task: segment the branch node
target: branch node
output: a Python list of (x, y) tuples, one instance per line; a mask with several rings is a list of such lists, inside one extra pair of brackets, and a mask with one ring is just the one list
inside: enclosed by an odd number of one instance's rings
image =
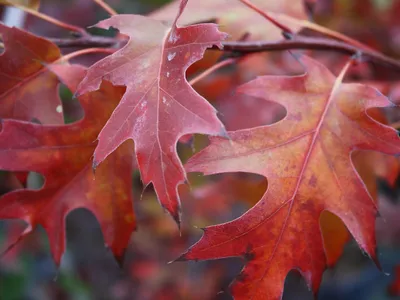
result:
[(290, 32), (284, 31), (282, 31), (282, 36), (287, 40), (293, 40), (294, 38), (294, 34)]

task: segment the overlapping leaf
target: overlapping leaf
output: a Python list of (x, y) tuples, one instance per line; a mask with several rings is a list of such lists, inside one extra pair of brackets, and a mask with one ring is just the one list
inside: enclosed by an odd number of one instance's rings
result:
[(187, 171), (198, 171), (208, 174), (227, 172), (252, 172), (268, 178), (268, 189), (260, 201), (250, 210), (239, 218), (227, 223), (206, 228), (202, 239), (184, 254), (180, 259), (208, 259), (235, 256), (245, 256), (248, 260), (241, 274), (232, 287), (234, 297), (238, 299), (281, 299), (285, 277), (291, 269), (298, 269), (315, 293), (318, 289), (327, 262), (319, 222), (321, 213), (326, 210), (340, 217), (363, 250), (376, 260), (375, 221), (376, 207), (352, 163), (351, 155), (354, 150), (371, 150), (393, 155), (400, 153), (400, 141), (395, 130), (378, 122), (368, 115), (367, 108), (392, 106), (388, 99), (371, 87), (355, 84), (342, 84), (340, 75), (337, 79), (323, 66), (305, 56), (302, 61), (308, 71), (305, 75), (292, 77), (278, 76), (263, 76), (242, 86), (238, 91), (279, 103), (287, 109), (287, 116), (278, 123), (230, 133), (231, 141), (215, 138), (211, 138), (211, 145), (191, 159), (187, 165)]
[(5, 50), (0, 56), (0, 118), (10, 118), (29, 121), (38, 120), (43, 124), (63, 124), (63, 117), (61, 101), (58, 95), (58, 89), (59, 81), (56, 75), (49, 71), (45, 66), (54, 62), (62, 56), (57, 46), (49, 41), (16, 28), (10, 28), (0, 23), (0, 36), (5, 46)]
[[(242, 37), (247, 33), (251, 34), (248, 39), (253, 40), (274, 41), (282, 38), (281, 30), (266, 20), (256, 12), (246, 6), (238, 0), (210, 0), (206, 1), (189, 1), (187, 8), (180, 19), (183, 24), (190, 24), (213, 20), (216, 20), (223, 30), (230, 34), (233, 39), (238, 39)], [(301, 23), (294, 20), (306, 20), (307, 18), (304, 8), (304, 4), (302, 0), (272, 0), (268, 1), (262, 0), (252, 0), (251, 2), (260, 9), (269, 13), (276, 19), (280, 21), (287, 26), (294, 32), (301, 29)], [(180, 2), (181, 1), (177, 0), (169, 4), (150, 14), (151, 17), (161, 20), (173, 21)]]
[(179, 11), (172, 28), (158, 21), (138, 15), (119, 15), (100, 22), (97, 26), (103, 28), (116, 27), (122, 33), (131, 36), (128, 44), (120, 50), (93, 65), (78, 89), (78, 95), (98, 89), (103, 79), (107, 80), (116, 85), (125, 85), (127, 89), (120, 103), (98, 137), (99, 143), (94, 154), (94, 167), (99, 164), (125, 140), (133, 139), (142, 179), (145, 184), (153, 183), (160, 202), (172, 215), (176, 221), (180, 222), (180, 209), (177, 186), (185, 180), (185, 172), (175, 150), (178, 138), (186, 134), (197, 133), (217, 135), (224, 134), (224, 128), (216, 116), (214, 108), (192, 89), (185, 78), (185, 71), (194, 62), (200, 59), (208, 46), (219, 45), (225, 34), (219, 32), (215, 24), (203, 24), (180, 28), (176, 26), (176, 21), (182, 13), (187, 1), (182, 1)]
[[(96, 171), (96, 176), (92, 173), (91, 158), (96, 145), (95, 139), (123, 95), (124, 88), (114, 86), (104, 81), (99, 90), (83, 96), (79, 99), (85, 112), (85, 118), (69, 125), (59, 126), (47, 126), (13, 120), (5, 120), (0, 135), (0, 168), (12, 171), (36, 171), (45, 177), (44, 186), (38, 190), (18, 190), (7, 194), (0, 198), (0, 219), (12, 218), (25, 220), (29, 226), (23, 234), (29, 233), (39, 224), (44, 227), (49, 237), (53, 257), (58, 265), (65, 248), (65, 218), (70, 211), (81, 206), (92, 211), (99, 221), (106, 243), (113, 251), (117, 259), (121, 259), (135, 224), (132, 203), (131, 183), (133, 163), (132, 149), (131, 145), (124, 143), (111, 155), (104, 162)], [(85, 70), (80, 66), (52, 65), (52, 71), (65, 80), (66, 84), (74, 90), (74, 86), (83, 78)]]

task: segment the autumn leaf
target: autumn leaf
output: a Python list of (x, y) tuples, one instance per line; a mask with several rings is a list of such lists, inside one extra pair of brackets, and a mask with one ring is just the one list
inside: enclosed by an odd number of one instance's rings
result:
[[(21, 237), (29, 233), (39, 224), (43, 226), (49, 237), (53, 257), (57, 266), (65, 249), (65, 216), (73, 209), (82, 207), (90, 210), (98, 219), (107, 245), (111, 248), (117, 259), (121, 260), (135, 224), (132, 203), (132, 194), (131, 187), (133, 162), (132, 145), (124, 143), (99, 166), (94, 177), (91, 166), (91, 157), (96, 146), (95, 139), (123, 95), (124, 88), (114, 86), (104, 81), (99, 90), (80, 97), (80, 102), (85, 112), (85, 118), (69, 125), (55, 126), (48, 126), (13, 120), (3, 120), (0, 135), (0, 169), (12, 171), (33, 171), (41, 174), (46, 178), (42, 188), (38, 190), (23, 189), (8, 193), (0, 198), (0, 219), (22, 219), (29, 225)], [(70, 87), (83, 78), (85, 70), (79, 66), (58, 65), (51, 68), (63, 80), (69, 80), (66, 84)]]
[(10, 28), (0, 23), (0, 36), (5, 46), (5, 50), (0, 56), (0, 118), (10, 118), (28, 121), (37, 120), (44, 124), (64, 124), (61, 102), (58, 93), (59, 80), (56, 75), (51, 72), (44, 66), (56, 61), (62, 56), (57, 46), (45, 39), (36, 36), (14, 27)]
[(40, 0), (0, 0), (0, 4), (6, 5), (19, 6), (27, 7), (33, 9), (38, 10), (40, 5)]
[(210, 259), (243, 255), (247, 260), (246, 266), (231, 288), (235, 299), (281, 299), (285, 278), (291, 269), (299, 270), (312, 290), (316, 293), (321, 281), (322, 274), (327, 264), (319, 222), (321, 212), (328, 211), (340, 217), (363, 251), (377, 263), (375, 233), (376, 206), (353, 165), (351, 155), (354, 150), (372, 150), (392, 155), (400, 153), (400, 141), (395, 130), (378, 122), (369, 116), (367, 109), (374, 107), (385, 107), (393, 105), (387, 98), (373, 88), (359, 84), (342, 84), (343, 71), (336, 79), (324, 66), (304, 56), (301, 61), (306, 67), (307, 73), (301, 76), (262, 76), (240, 87), (239, 92), (279, 103), (287, 109), (287, 115), (283, 120), (271, 125), (230, 132), (231, 141), (215, 137), (207, 148), (193, 157), (186, 166), (187, 171), (208, 174), (227, 172), (248, 172), (262, 175), (268, 178), (268, 189), (259, 202), (245, 214), (230, 222), (205, 228), (203, 238), (182, 256), (179, 260)]
[(120, 103), (98, 136), (99, 142), (94, 154), (94, 168), (127, 139), (133, 139), (135, 143), (135, 150), (143, 182), (147, 185), (152, 182), (161, 204), (174, 218), (179, 224), (180, 220), (180, 206), (176, 187), (185, 180), (185, 173), (176, 151), (177, 140), (185, 134), (198, 133), (217, 135), (225, 135), (225, 129), (216, 116), (216, 111), (209, 103), (192, 89), (185, 77), (185, 71), (191, 64), (200, 59), (208, 46), (219, 45), (226, 35), (218, 31), (216, 24), (201, 24), (181, 28), (176, 26), (176, 21), (182, 13), (187, 1), (182, 1), (178, 14), (171, 28), (158, 21), (138, 15), (119, 15), (100, 22), (96, 26), (102, 28), (116, 27), (121, 33), (129, 35), (131, 39), (125, 47), (90, 67), (78, 90), (78, 95), (98, 89), (102, 80), (107, 80), (116, 85), (125, 85), (127, 89)]
[[(280, 29), (266, 20), (256, 12), (247, 7), (238, 0), (233, 1), (229, 0), (209, 0), (205, 1), (189, 1), (187, 7), (179, 21), (184, 24), (191, 24), (213, 20), (216, 20), (223, 30), (230, 34), (231, 38), (236, 40), (241, 38), (247, 33), (251, 35), (247, 39), (252, 40), (275, 41), (283, 38)], [(269, 13), (273, 17), (287, 26), (294, 32), (301, 30), (301, 23), (294, 20), (307, 20), (307, 16), (304, 8), (304, 4), (302, 0), (272, 0), (268, 1), (262, 0), (252, 0), (251, 2), (260, 9)], [(159, 20), (173, 21), (180, 2), (177, 0), (151, 13), (150, 16)]]

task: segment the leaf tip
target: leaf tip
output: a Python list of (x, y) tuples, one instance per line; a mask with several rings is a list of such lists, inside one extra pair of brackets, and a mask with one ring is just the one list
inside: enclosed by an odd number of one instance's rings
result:
[(221, 126), (221, 129), (219, 135), (220, 136), (229, 140), (231, 140), (229, 135), (227, 131), (226, 130), (225, 126)]
[(124, 251), (120, 254), (115, 254), (114, 252), (114, 257), (117, 264), (120, 269), (122, 269), (124, 264), (125, 259), (125, 255), (126, 251)]
[(98, 163), (94, 158), (92, 165), (92, 170), (94, 176), (95, 174), (95, 172), (97, 168), (98, 164), (99, 166), (99, 161)]
[(181, 216), (180, 212), (175, 213), (177, 214), (172, 214), (172, 216), (178, 227), (179, 233), (181, 237)]
[(173, 260), (167, 263), (170, 264), (175, 262), (179, 262), (188, 261), (188, 259), (186, 257), (187, 251), (186, 253), (184, 253), (174, 260)]

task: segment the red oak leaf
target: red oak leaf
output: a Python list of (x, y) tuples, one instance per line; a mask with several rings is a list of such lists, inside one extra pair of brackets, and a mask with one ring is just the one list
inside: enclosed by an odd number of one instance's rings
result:
[[(104, 162), (98, 169), (95, 178), (91, 166), (91, 157), (96, 146), (95, 139), (123, 95), (125, 88), (112, 86), (109, 82), (104, 82), (99, 90), (80, 97), (80, 102), (85, 112), (85, 117), (80, 121), (67, 125), (58, 126), (42, 125), (13, 120), (4, 120), (0, 134), (0, 168), (12, 171), (35, 171), (45, 176), (45, 182), (42, 188), (38, 190), (23, 189), (8, 193), (0, 198), (0, 219), (22, 219), (29, 225), (21, 237), (32, 231), (39, 224), (43, 226), (49, 237), (52, 254), (57, 265), (65, 249), (65, 217), (71, 210), (81, 207), (89, 209), (98, 219), (107, 245), (111, 248), (117, 259), (121, 259), (135, 225), (132, 203), (132, 192), (131, 187), (133, 163), (132, 148), (130, 144), (124, 143), (111, 155)], [(65, 80), (69, 87), (84, 77), (84, 68), (77, 66), (60, 65), (52, 67), (52, 71)]]
[(44, 65), (53, 63), (61, 57), (61, 53), (57, 46), (45, 39), (33, 35), (17, 28), (10, 28), (0, 23), (0, 36), (5, 46), (5, 50), (0, 56), (0, 100), (1, 104), (0, 113), (0, 118), (10, 118), (29, 121), (35, 119), (39, 120), (42, 124), (64, 124), (61, 101), (58, 95), (58, 89), (59, 81), (56, 75), (49, 71)]
[(226, 35), (218, 31), (216, 24), (202, 24), (179, 28), (175, 23), (183, 11), (187, 1), (182, 1), (178, 14), (171, 28), (160, 22), (140, 15), (119, 15), (100, 22), (96, 26), (103, 28), (116, 27), (121, 33), (129, 35), (131, 39), (125, 47), (90, 67), (86, 76), (78, 89), (78, 95), (98, 89), (103, 79), (107, 80), (116, 85), (125, 85), (127, 89), (120, 103), (98, 136), (99, 142), (94, 154), (94, 168), (127, 139), (133, 139), (135, 143), (135, 150), (143, 182), (148, 185), (152, 181), (160, 202), (165, 209), (169, 211), (178, 223), (180, 222), (180, 203), (176, 187), (185, 180), (185, 172), (176, 152), (176, 144), (180, 136), (192, 133), (219, 135), (225, 134), (225, 129), (216, 116), (216, 111), (208, 102), (194, 91), (185, 78), (185, 72), (190, 65), (201, 58), (207, 47), (219, 45)]
[(203, 238), (179, 259), (209, 259), (244, 255), (248, 260), (241, 274), (232, 287), (233, 296), (238, 299), (281, 299), (285, 278), (291, 269), (299, 270), (312, 290), (316, 293), (320, 284), (322, 275), (327, 263), (320, 226), (320, 214), (326, 210), (340, 217), (362, 249), (376, 261), (375, 221), (376, 207), (363, 182), (353, 166), (351, 155), (354, 150), (372, 150), (392, 155), (400, 153), (400, 141), (395, 130), (374, 120), (367, 112), (367, 108), (392, 106), (391, 102), (374, 88), (358, 84), (341, 84), (345, 69), (337, 79), (322, 65), (304, 56), (302, 60), (308, 72), (301, 76), (263, 76), (240, 87), (239, 92), (279, 103), (288, 110), (284, 119), (272, 125), (230, 132), (231, 142), (215, 137), (207, 148), (192, 158), (187, 165), (187, 171), (198, 171), (208, 174), (227, 172), (248, 172), (262, 175), (268, 178), (268, 189), (260, 201), (244, 215), (230, 222), (205, 228)]

